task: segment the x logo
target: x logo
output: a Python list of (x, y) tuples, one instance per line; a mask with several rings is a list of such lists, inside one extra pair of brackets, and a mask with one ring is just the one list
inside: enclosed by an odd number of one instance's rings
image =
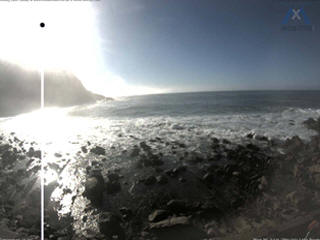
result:
[(290, 8), (282, 22), (282, 24), (288, 24), (290, 20), (291, 21), (298, 21), (302, 22), (307, 25), (311, 25), (310, 21), (305, 12), (303, 8), (295, 9)]
[(298, 10), (292, 9), (293, 15), (291, 19), (294, 20), (297, 18), (299, 20), (301, 20), (301, 18), (299, 14), (301, 10), (302, 9), (296, 9)]

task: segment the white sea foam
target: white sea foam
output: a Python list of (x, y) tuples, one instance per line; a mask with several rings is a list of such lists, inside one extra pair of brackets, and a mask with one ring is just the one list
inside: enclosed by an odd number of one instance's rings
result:
[(297, 135), (305, 140), (309, 140), (311, 136), (316, 134), (313, 130), (307, 129), (302, 122), (309, 118), (320, 118), (320, 110), (295, 108), (291, 108), (281, 112), (252, 114), (225, 114), (198, 116), (180, 116), (176, 117), (162, 116), (139, 118), (121, 118), (117, 119), (84, 117), (70, 116), (64, 112), (60, 113), (55, 109), (54, 115), (50, 114), (50, 121), (46, 123), (44, 128), (39, 130), (39, 121), (38, 116), (33, 113), (20, 116), (1, 121), (0, 125), (1, 131), (7, 134), (15, 132), (18, 137), (24, 139), (37, 141), (44, 140), (49, 148), (53, 151), (74, 151), (79, 150), (79, 145), (86, 143), (88, 141), (102, 145), (106, 147), (113, 146), (121, 146), (121, 149), (126, 149), (140, 141), (150, 140), (159, 137), (166, 141), (178, 141), (190, 146), (195, 146), (212, 137), (223, 138), (231, 140), (239, 140), (249, 133), (253, 133), (273, 138), (285, 139)]
[(239, 139), (251, 132), (259, 135), (263, 135), (272, 138), (278, 138), (283, 139), (292, 137), (296, 135), (300, 136), (303, 140), (308, 140), (311, 136), (317, 134), (312, 130), (307, 129), (302, 123), (309, 118), (316, 118), (320, 117), (320, 110), (302, 109), (289, 109), (282, 112), (276, 113), (250, 114), (234, 114), (222, 115), (200, 116), (178, 117), (157, 117), (139, 118), (123, 120), (111, 120), (113, 126), (118, 124), (119, 128), (114, 130), (116, 134), (123, 133), (135, 135), (142, 139), (148, 139), (157, 137), (161, 137), (173, 140), (191, 141), (195, 141), (200, 138), (209, 136), (221, 138), (234, 139)]

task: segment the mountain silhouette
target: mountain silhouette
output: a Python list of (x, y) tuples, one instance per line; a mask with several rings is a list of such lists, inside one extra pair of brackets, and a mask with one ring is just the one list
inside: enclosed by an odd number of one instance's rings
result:
[[(12, 116), (34, 110), (39, 109), (41, 97), (40, 88), (41, 86), (40, 73), (36, 71), (28, 71), (17, 65), (0, 61), (0, 117)], [(93, 103), (98, 100), (111, 99), (100, 95), (92, 93), (86, 89), (78, 78), (72, 74), (64, 71), (60, 71), (58, 72), (45, 72), (44, 97), (45, 95), (45, 106), (56, 106), (63, 107), (84, 104)]]

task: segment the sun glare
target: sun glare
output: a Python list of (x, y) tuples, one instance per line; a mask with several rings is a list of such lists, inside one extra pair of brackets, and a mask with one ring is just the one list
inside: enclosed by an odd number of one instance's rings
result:
[[(166, 92), (166, 90), (129, 84), (126, 80), (116, 74), (110, 72), (104, 61), (102, 53), (105, 46), (102, 46), (104, 40), (100, 36), (97, 21), (97, 13), (92, 3), (83, 1), (79, 2), (69, 1), (52, 1), (0, 2), (0, 28), (1, 32), (0, 45), (0, 60), (6, 61), (20, 65), (29, 70), (66, 71), (73, 73), (79, 78), (87, 89), (97, 93), (112, 97), (117, 96), (139, 95)], [(44, 23), (44, 26), (40, 27), (40, 23)]]
[[(0, 46), (0, 59), (19, 64), (28, 69), (38, 69), (42, 67), (49, 70), (63, 69), (75, 72), (91, 64), (99, 58), (99, 41), (95, 21), (95, 15), (93, 7), (90, 3), (78, 2), (59, 2), (41, 1), (37, 2), (0, 2), (0, 27), (1, 31)], [(40, 27), (41, 22), (45, 23), (45, 27)]]

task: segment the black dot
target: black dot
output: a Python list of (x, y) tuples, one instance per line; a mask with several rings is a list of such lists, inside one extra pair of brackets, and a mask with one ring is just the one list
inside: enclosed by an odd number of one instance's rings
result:
[(40, 25), (40, 27), (43, 27), (41, 28), (45, 27), (45, 23), (41, 22)]

